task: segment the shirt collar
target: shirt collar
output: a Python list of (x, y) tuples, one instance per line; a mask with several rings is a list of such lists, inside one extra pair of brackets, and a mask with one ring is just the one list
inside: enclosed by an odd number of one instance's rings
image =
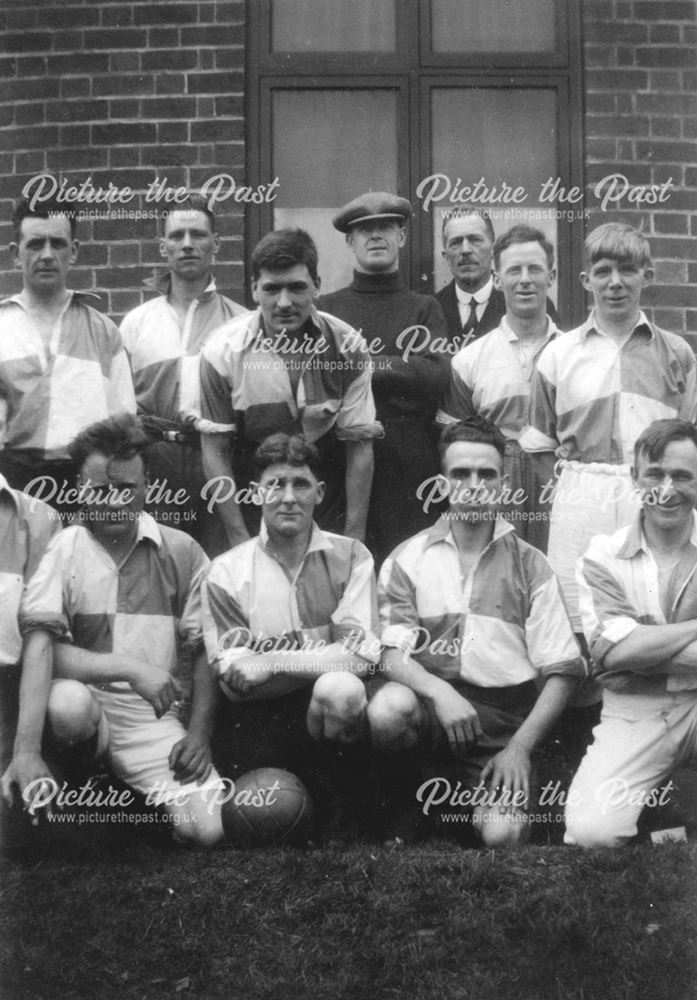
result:
[[(172, 278), (170, 271), (166, 271), (153, 277), (146, 279), (144, 283), (147, 288), (156, 290), (168, 299), (171, 292)], [(198, 302), (212, 297), (217, 290), (215, 280), (212, 276), (209, 276), (208, 284), (197, 298)]]
[(493, 278), (490, 278), (485, 285), (473, 294), (463, 291), (455, 282), (455, 290), (457, 299), (461, 302), (468, 305), (473, 298), (477, 305), (483, 304), (489, 300), (493, 290)]
[[(69, 297), (66, 303), (65, 309), (67, 310), (74, 301), (79, 301), (85, 299), (91, 299), (100, 302), (102, 297), (96, 293), (88, 291), (83, 291), (69, 290)], [(0, 300), (0, 306), (6, 306), (12, 303), (18, 305), (26, 311), (26, 308), (21, 298), (21, 291), (12, 296)]]
[[(642, 552), (647, 553), (649, 549), (643, 530), (643, 519), (641, 511), (629, 528), (625, 539), (617, 553), (617, 558), (627, 559), (631, 559)], [(693, 522), (690, 540), (690, 544), (697, 549), (697, 511), (693, 511)]]
[[(451, 524), (451, 520), (447, 513), (442, 515), (431, 527), (427, 529), (426, 547), (443, 542), (455, 546), (455, 542), (452, 535)], [(495, 518), (493, 536), (490, 545), (495, 543), (504, 536), (515, 531), (513, 525), (503, 517), (499, 515)]]
[[(518, 336), (507, 321), (505, 316), (501, 319), (500, 328), (505, 338), (510, 342), (514, 342), (519, 340)], [(551, 317), (547, 316), (547, 328), (544, 342), (545, 344), (554, 338), (559, 331)]]
[[(585, 323), (580, 327), (579, 331), (581, 339), (585, 339), (591, 332), (599, 336), (607, 336), (599, 327), (596, 322), (596, 316), (595, 309), (593, 309)], [(648, 339), (653, 340), (655, 335), (654, 330), (644, 313), (641, 309), (630, 334), (630, 339), (634, 332), (639, 330), (648, 334)]]
[[(314, 521), (312, 527), (312, 531), (309, 544), (305, 554), (306, 558), (311, 552), (331, 550), (332, 546), (330, 540)], [(265, 522), (262, 520), (260, 527), (258, 538), (258, 544), (267, 555), (277, 561), (278, 561), (274, 551), (270, 548), (268, 532)]]

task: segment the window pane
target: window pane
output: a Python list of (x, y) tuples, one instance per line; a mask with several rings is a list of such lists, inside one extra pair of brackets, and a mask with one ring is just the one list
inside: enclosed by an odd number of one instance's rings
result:
[(272, 52), (394, 52), (396, 44), (396, 30), (394, 0), (275, 0), (272, 4)]
[[(425, 178), (419, 186), (420, 202), (432, 213), (433, 225), (435, 288), (439, 289), (452, 279), (441, 253), (441, 229), (444, 212), (471, 202), (488, 211), (497, 236), (518, 223), (527, 223), (543, 231), (553, 244), (557, 246), (557, 221), (554, 202), (540, 203), (540, 191), (550, 177), (554, 181), (558, 173), (556, 154), (556, 95), (553, 89), (438, 88), (432, 90), (432, 176), (441, 175), (438, 179)], [(503, 198), (505, 184), (510, 192), (519, 189), (516, 202)], [(464, 188), (474, 189), (468, 196)], [(424, 200), (431, 194), (430, 204)]]
[(310, 233), (318, 245), (323, 291), (330, 291), (349, 283), (352, 273), (352, 263), (343, 236), (332, 227), (331, 217), (343, 204), (370, 190), (397, 191), (397, 173), (396, 92), (383, 90), (311, 90), (289, 91), (277, 90), (273, 99), (273, 174), (279, 178), (279, 192), (274, 204), (274, 227), (299, 226)]
[(432, 49), (437, 53), (457, 52), (462, 53), (516, 52), (535, 53), (555, 51), (555, 8), (553, 0), (468, 0), (431, 0)]

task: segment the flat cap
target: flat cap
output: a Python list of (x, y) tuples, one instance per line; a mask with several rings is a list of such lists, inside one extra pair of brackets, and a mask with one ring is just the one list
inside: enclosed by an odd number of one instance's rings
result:
[(352, 225), (372, 219), (398, 219), (403, 226), (408, 222), (412, 213), (411, 203), (405, 198), (386, 192), (369, 192), (351, 201), (338, 211), (332, 220), (334, 228), (343, 233), (348, 233)]

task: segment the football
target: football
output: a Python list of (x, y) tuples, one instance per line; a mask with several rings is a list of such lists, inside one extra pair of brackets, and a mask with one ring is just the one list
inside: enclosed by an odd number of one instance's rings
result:
[(222, 805), (222, 822), (228, 841), (238, 846), (286, 845), (301, 846), (311, 837), (314, 827), (314, 812), (310, 796), (300, 779), (287, 770), (269, 767), (257, 769), (243, 774), (235, 782), (234, 794)]

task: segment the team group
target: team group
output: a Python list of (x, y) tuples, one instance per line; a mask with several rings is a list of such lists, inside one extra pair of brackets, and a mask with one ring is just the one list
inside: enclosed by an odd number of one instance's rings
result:
[[(466, 206), (443, 217), (443, 254), (454, 278), (436, 297), (410, 292), (398, 273), (412, 205), (389, 193), (371, 192), (347, 204), (332, 220), (354, 258), (352, 284), (321, 297), (315, 242), (299, 228), (271, 232), (253, 249), (251, 313), (218, 293), (209, 269), (220, 246), (214, 215), (195, 195), (168, 214), (158, 243), (167, 268), (154, 297), (126, 315), (119, 329), (66, 284), (78, 251), (75, 218), (59, 205), (18, 203), (12, 249), (22, 274), (22, 291), (0, 303), (0, 695), (2, 791), (7, 806), (35, 812), (46, 784), (76, 761), (104, 760), (119, 779), (147, 797), (155, 788), (181, 839), (208, 846), (221, 841), (220, 778), (211, 756), (212, 727), (220, 706), (294, 698), (312, 740), (372, 746), (377, 754), (455, 764), (462, 784), (484, 791), (471, 812), (471, 828), (485, 844), (515, 845), (526, 839), (535, 798), (533, 755), (570, 703), (602, 699), (602, 714), (568, 795), (565, 840), (586, 846), (622, 844), (635, 835), (643, 803), (679, 766), (697, 763), (697, 390), (694, 355), (685, 340), (648, 322), (639, 300), (653, 273), (648, 240), (626, 224), (608, 223), (588, 234), (581, 280), (594, 305), (583, 326), (562, 334), (548, 294), (555, 277), (553, 248), (540, 230), (520, 224), (496, 237), (488, 214)], [(179, 720), (188, 681), (192, 687), (187, 728)]]

